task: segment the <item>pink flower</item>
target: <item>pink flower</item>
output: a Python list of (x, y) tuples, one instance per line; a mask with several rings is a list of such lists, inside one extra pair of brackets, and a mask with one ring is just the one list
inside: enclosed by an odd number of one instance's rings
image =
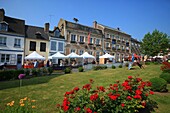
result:
[(19, 74), (18, 78), (20, 79), (24, 78), (25, 74)]

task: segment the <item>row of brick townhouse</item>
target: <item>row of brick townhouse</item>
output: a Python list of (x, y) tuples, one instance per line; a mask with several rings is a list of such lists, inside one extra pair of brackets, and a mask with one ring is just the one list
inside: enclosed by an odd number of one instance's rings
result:
[(25, 20), (5, 16), (5, 12), (4, 9), (0, 9), (0, 65), (6, 64), (12, 67), (22, 66), (24, 62), (24, 57), (35, 51), (46, 58), (48, 61), (48, 56), (52, 55), (59, 51), (60, 52), (66, 55), (72, 52), (74, 52), (80, 55), (86, 52), (96, 57), (96, 60), (99, 60), (99, 56), (107, 52), (115, 56), (115, 60), (118, 62), (122, 61), (124, 57), (129, 55), (132, 53), (141, 54), (139, 49), (140, 45), (139, 41), (134, 39), (128, 34), (123, 32), (119, 29), (115, 29), (98, 23), (95, 20), (92, 27), (72, 22), (62, 19), (58, 22), (58, 26), (51, 30), (50, 29), (50, 23), (45, 23), (44, 27), (33, 26), (25, 24)]

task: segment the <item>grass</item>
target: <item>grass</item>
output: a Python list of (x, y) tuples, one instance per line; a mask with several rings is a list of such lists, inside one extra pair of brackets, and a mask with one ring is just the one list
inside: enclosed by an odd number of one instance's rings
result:
[[(96, 71), (78, 72), (70, 74), (62, 75), (56, 75), (40, 77), (37, 77), (29, 79), (24, 79), (22, 82), (23, 84), (21, 88), (19, 86), (19, 80), (8, 81), (0, 82), (0, 112), (4, 107), (6, 103), (11, 101), (13, 100), (17, 100), (26, 96), (31, 98), (37, 100), (37, 104), (36, 104), (39, 113), (56, 113), (56, 104), (62, 102), (64, 93), (71, 90), (72, 89), (77, 86), (80, 87), (89, 82), (89, 79), (93, 79), (95, 81), (94, 83), (94, 87), (103, 85), (104, 86), (109, 86), (109, 84), (114, 83), (116, 80), (123, 81), (130, 75), (133, 76), (139, 75), (143, 80), (149, 80), (150, 78), (157, 77), (161, 74), (160, 65), (149, 65), (144, 69), (139, 69), (138, 67), (134, 67), (134, 70), (128, 70), (127, 67), (123, 68), (109, 69)], [(153, 96), (151, 98), (157, 102), (159, 108), (155, 111), (158, 113), (168, 113), (170, 110), (169, 105), (170, 107), (170, 94), (169, 92), (167, 93), (157, 93)], [(170, 85), (168, 85), (168, 89), (170, 90)]]

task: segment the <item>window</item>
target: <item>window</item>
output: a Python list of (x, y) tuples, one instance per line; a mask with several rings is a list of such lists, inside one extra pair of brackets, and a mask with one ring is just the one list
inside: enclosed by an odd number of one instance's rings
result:
[(75, 54), (75, 49), (71, 49), (71, 53), (74, 52)]
[(112, 44), (116, 44), (116, 40), (114, 39), (112, 39)]
[(80, 42), (84, 42), (84, 36), (80, 36)]
[(100, 39), (96, 39), (96, 44), (99, 45), (100, 45)]
[(62, 42), (58, 42), (58, 51), (64, 51), (64, 43)]
[(36, 51), (36, 42), (32, 41), (30, 41), (30, 51)]
[(108, 43), (106, 43), (106, 47), (110, 47), (110, 44)]
[(15, 47), (20, 47), (21, 45), (21, 39), (15, 39), (14, 46)]
[(72, 34), (71, 35), (71, 41), (76, 41), (76, 35)]
[(112, 34), (112, 38), (115, 38), (114, 34), (113, 36)]
[(110, 38), (110, 35), (108, 34), (107, 33), (106, 38)]
[(118, 45), (116, 45), (116, 49), (120, 49), (120, 46)]
[(55, 29), (57, 30), (54, 32), (55, 37), (59, 37), (60, 36), (60, 32), (59, 29)]
[(90, 42), (92, 45), (93, 41), (93, 38), (90, 38)]
[(124, 46), (122, 46), (122, 50), (124, 50)]
[(0, 37), (0, 46), (6, 46), (6, 37)]
[(57, 48), (56, 43), (55, 41), (51, 41), (51, 50), (56, 51), (56, 46)]
[(84, 50), (80, 50), (79, 53), (81, 56), (84, 52)]
[(46, 52), (46, 43), (40, 42), (40, 51), (42, 52)]
[(1, 63), (6, 63), (10, 61), (10, 54), (1, 54)]
[(7, 31), (8, 30), (8, 26), (7, 23), (0, 23), (0, 31)]

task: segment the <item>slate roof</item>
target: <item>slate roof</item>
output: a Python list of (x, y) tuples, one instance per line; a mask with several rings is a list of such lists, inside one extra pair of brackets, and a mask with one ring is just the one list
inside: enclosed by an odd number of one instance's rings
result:
[[(90, 33), (88, 32), (92, 33), (102, 35), (102, 31), (98, 29), (96, 29), (92, 27), (83, 25), (78, 23), (74, 23), (66, 20), (64, 20), (66, 23), (66, 28), (72, 28), (72, 29), (84, 31)], [(74, 26), (71, 26), (72, 25)]]
[(108, 26), (97, 23), (97, 24), (102, 26), (108, 29), (116, 31), (130, 36), (132, 35), (126, 33), (122, 31)]
[(47, 34), (44, 30), (44, 29), (45, 28), (33, 26), (27, 25), (25, 25), (25, 37), (27, 38), (38, 39), (45, 40), (49, 40), (48, 32)]
[(25, 20), (18, 19), (9, 17), (8, 16), (4, 16), (4, 20), (3, 20), (0, 22), (4, 22), (8, 24), (8, 31), (0, 31), (0, 33), (9, 34), (10, 33), (11, 35), (11, 33), (16, 35), (20, 35), (24, 36), (25, 34)]

